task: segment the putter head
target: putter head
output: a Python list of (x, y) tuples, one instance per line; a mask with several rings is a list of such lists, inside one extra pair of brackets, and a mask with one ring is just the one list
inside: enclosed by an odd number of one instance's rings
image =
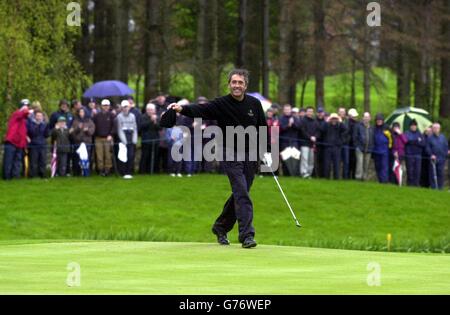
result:
[(302, 228), (302, 225), (297, 221), (296, 220), (296, 225), (298, 228)]

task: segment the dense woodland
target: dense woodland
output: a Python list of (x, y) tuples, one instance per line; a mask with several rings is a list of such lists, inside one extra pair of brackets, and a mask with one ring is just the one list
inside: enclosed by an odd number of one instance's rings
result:
[[(148, 101), (159, 92), (171, 93), (180, 74), (191, 76), (193, 83), (192, 97), (202, 96), (215, 97), (224, 91), (224, 73), (232, 67), (245, 67), (251, 72), (250, 91), (260, 93), (280, 104), (289, 103), (299, 106), (311, 105), (327, 107), (325, 83), (327, 76), (346, 72), (350, 78), (346, 84), (350, 92), (345, 105), (371, 111), (371, 90), (383, 89), (384, 81), (373, 69), (382, 67), (396, 74), (396, 104), (400, 107), (411, 105), (427, 109), (436, 117), (450, 118), (450, 0), (378, 1), (381, 8), (381, 27), (372, 27), (367, 24), (369, 1), (357, 0), (143, 0), (106, 0), (78, 1), (81, 6), (81, 26), (67, 26), (67, 1), (0, 0), (0, 120), (4, 118), (22, 97), (40, 100), (46, 108), (53, 107), (59, 98), (80, 98), (82, 91), (93, 82), (108, 79), (115, 79), (130, 83), (137, 91), (138, 104)], [(307, 85), (315, 85), (315, 104), (304, 104), (303, 97)], [(363, 101), (358, 104), (357, 91), (362, 87)], [(363, 80), (355, 80), (357, 71), (363, 72)]]

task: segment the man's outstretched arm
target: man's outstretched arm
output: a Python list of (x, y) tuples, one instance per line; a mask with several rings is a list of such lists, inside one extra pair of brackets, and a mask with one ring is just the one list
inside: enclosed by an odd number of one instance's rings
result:
[(212, 102), (204, 105), (198, 105), (194, 104), (192, 105), (182, 106), (176, 103), (170, 104), (167, 109), (172, 109), (181, 114), (188, 117), (193, 118), (201, 118), (207, 120), (217, 120), (219, 115), (216, 104)]

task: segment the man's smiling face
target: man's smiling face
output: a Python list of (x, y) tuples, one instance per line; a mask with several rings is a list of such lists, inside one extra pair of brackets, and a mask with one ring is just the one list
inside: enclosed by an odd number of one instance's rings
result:
[(247, 84), (245, 80), (244, 76), (242, 76), (237, 74), (232, 76), (229, 85), (230, 92), (232, 96), (236, 99), (241, 100), (244, 98), (245, 93), (247, 89)]

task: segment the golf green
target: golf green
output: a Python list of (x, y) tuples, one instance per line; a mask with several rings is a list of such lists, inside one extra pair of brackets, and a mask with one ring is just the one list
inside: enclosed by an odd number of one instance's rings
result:
[(439, 254), (390, 253), (273, 246), (260, 246), (252, 250), (244, 250), (237, 245), (222, 247), (214, 244), (131, 242), (54, 242), (0, 242), (0, 294), (201, 294), (393, 294), (450, 294), (450, 256)]

